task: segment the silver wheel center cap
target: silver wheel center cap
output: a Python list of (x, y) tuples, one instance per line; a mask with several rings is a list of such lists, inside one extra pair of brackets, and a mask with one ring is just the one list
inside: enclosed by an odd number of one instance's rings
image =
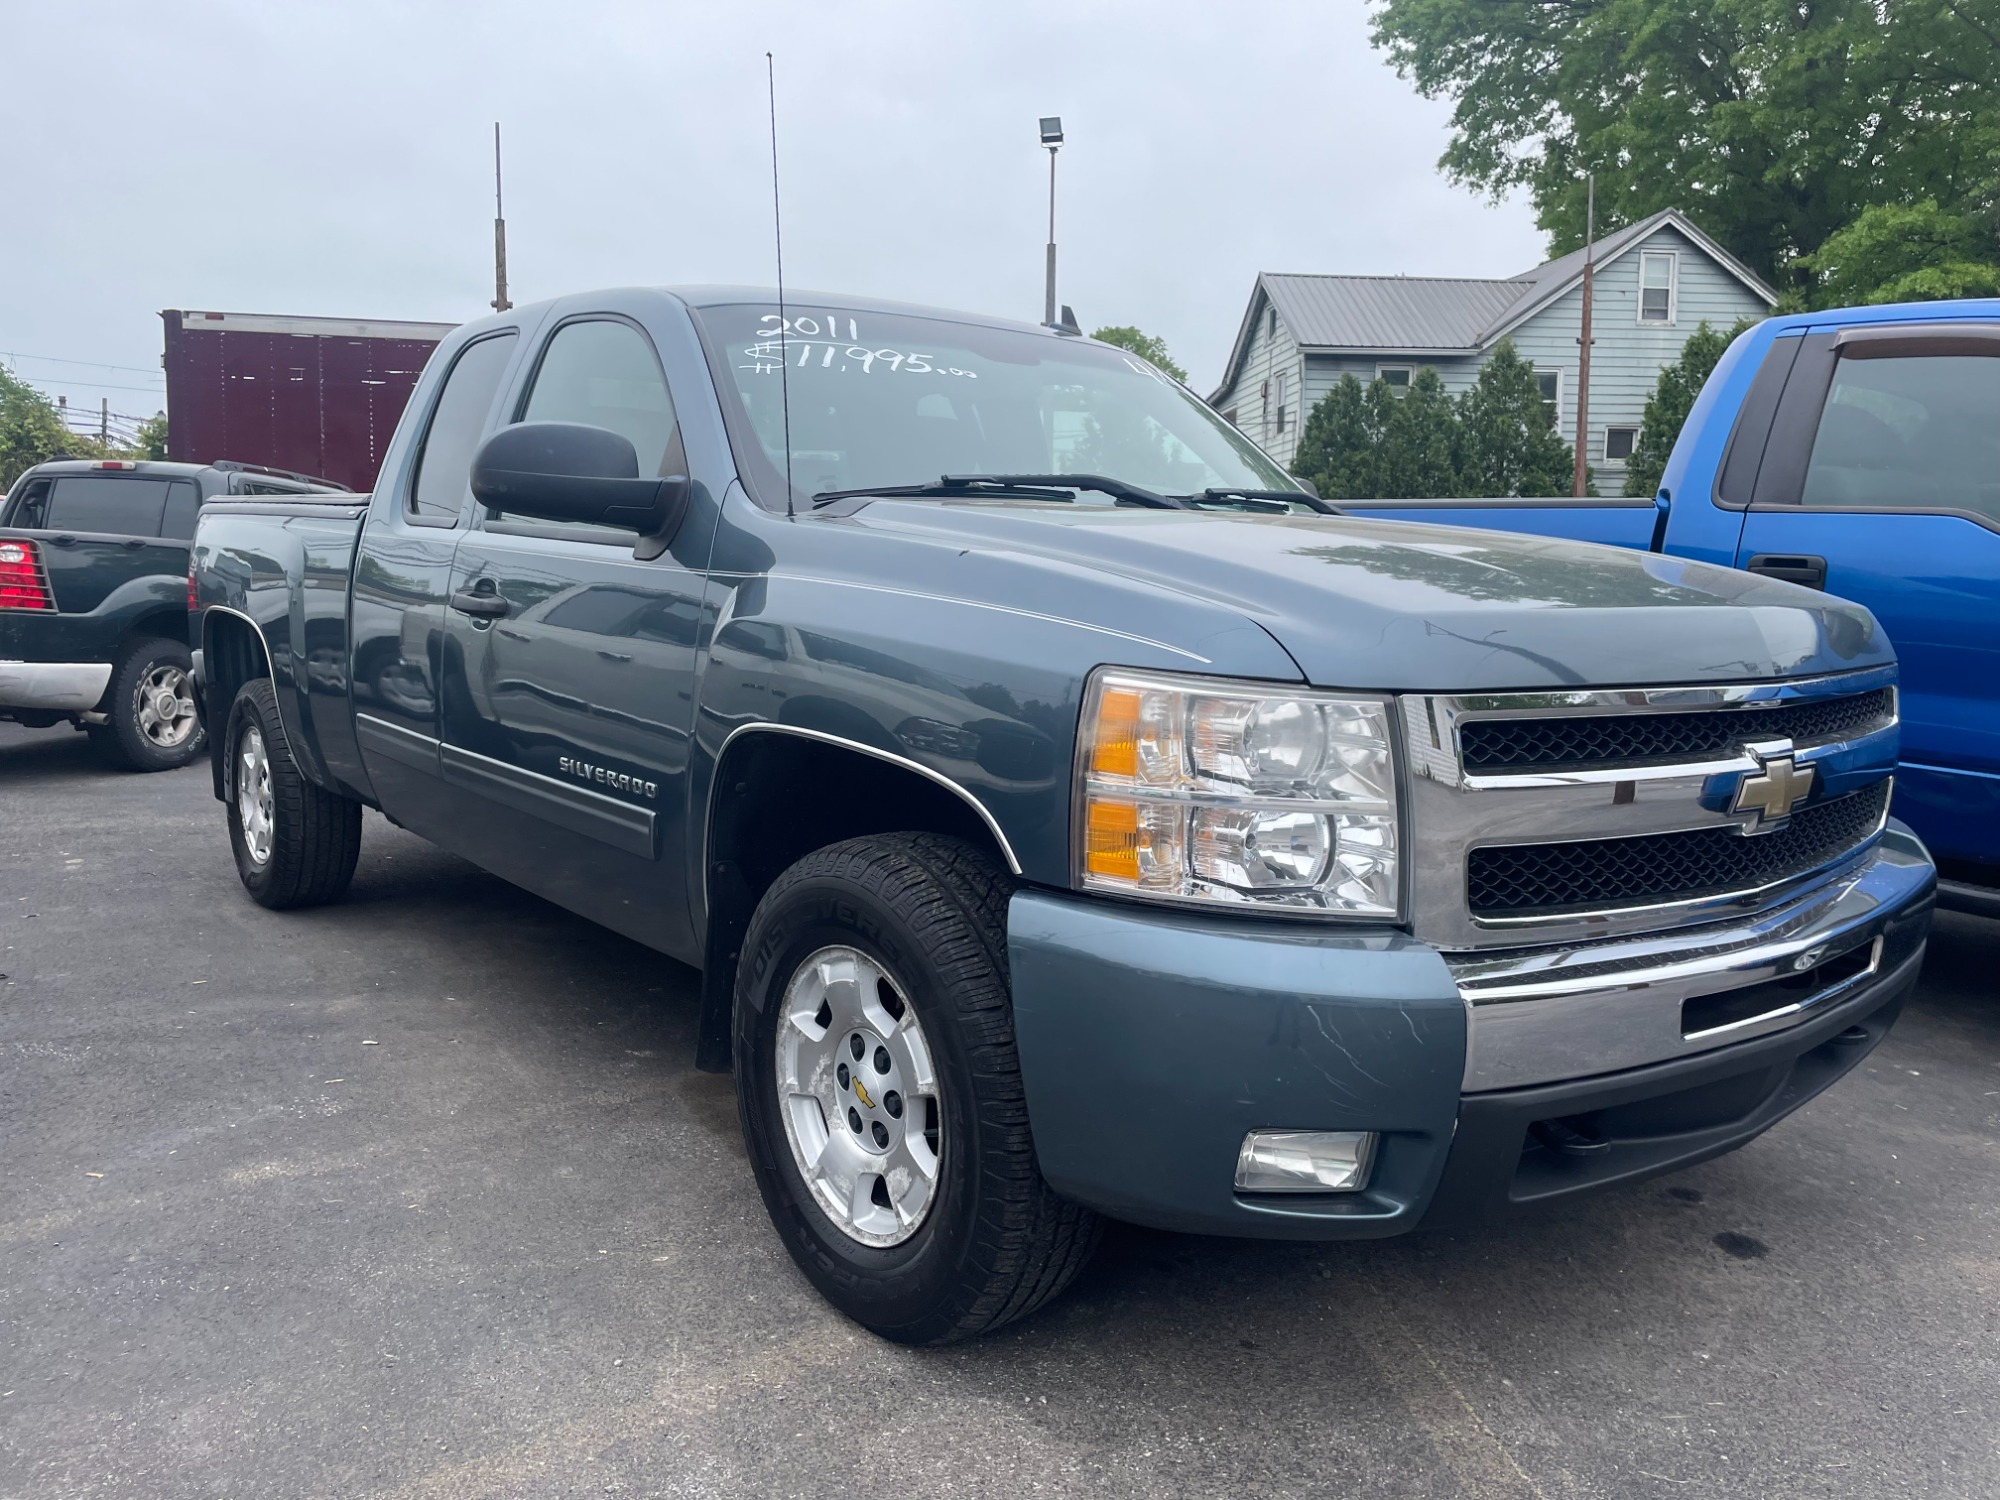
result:
[(795, 1164), (822, 1211), (845, 1235), (870, 1246), (893, 1246), (916, 1232), (934, 1202), (943, 1145), (939, 1089), (927, 1040), (900, 984), (873, 960), (852, 947), (836, 946), (816, 951), (799, 966), (787, 987), (779, 1016), (775, 1058), (780, 1112)]

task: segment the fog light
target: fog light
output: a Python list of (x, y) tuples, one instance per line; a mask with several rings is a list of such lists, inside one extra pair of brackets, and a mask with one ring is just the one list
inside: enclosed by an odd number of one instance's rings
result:
[(1235, 1174), (1235, 1189), (1247, 1192), (1353, 1192), (1365, 1188), (1379, 1139), (1376, 1132), (1268, 1131), (1249, 1132), (1242, 1145)]

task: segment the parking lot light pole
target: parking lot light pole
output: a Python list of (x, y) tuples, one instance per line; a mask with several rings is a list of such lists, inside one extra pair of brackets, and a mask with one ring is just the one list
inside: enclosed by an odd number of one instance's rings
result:
[(1047, 148), (1050, 158), (1049, 219), (1048, 243), (1046, 252), (1045, 325), (1054, 327), (1057, 320), (1055, 218), (1056, 186), (1056, 154), (1064, 139), (1060, 117), (1041, 117), (1039, 123), (1041, 144)]

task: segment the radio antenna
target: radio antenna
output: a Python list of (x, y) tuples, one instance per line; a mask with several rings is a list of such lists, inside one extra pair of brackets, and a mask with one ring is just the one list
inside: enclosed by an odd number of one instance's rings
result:
[(789, 421), (788, 377), (789, 363), (787, 337), (789, 325), (785, 300), (782, 252), (782, 226), (779, 185), (778, 141), (775, 114), (774, 64), (771, 52), (767, 51), (767, 92), (769, 107), (773, 186), (774, 238), (776, 258), (780, 353), (781, 395), (785, 452), (785, 471), (787, 518), (795, 517), (792, 477), (792, 446)]

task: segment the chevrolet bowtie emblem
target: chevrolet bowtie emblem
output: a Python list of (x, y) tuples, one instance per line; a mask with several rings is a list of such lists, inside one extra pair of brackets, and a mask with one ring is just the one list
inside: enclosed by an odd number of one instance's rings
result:
[(1739, 781), (1730, 809), (1733, 814), (1754, 814), (1744, 832), (1757, 833), (1772, 831), (1788, 817), (1796, 806), (1810, 795), (1816, 783), (1816, 769), (1813, 765), (1798, 766), (1789, 750), (1778, 754), (1767, 754), (1752, 750), (1760, 768)]

